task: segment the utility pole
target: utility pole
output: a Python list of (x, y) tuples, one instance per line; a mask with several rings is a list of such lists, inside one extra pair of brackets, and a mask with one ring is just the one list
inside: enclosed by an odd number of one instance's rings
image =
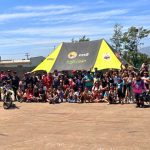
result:
[(25, 55), (27, 58), (28, 61), (29, 59), (29, 55), (30, 57), (29, 53), (25, 53)]

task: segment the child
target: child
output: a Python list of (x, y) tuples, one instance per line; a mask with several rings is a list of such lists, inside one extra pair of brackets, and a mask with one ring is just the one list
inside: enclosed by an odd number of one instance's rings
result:
[(60, 101), (63, 102), (64, 98), (64, 92), (62, 88), (60, 87), (59, 86), (57, 90), (58, 96)]
[(23, 90), (19, 87), (17, 91), (17, 96), (16, 94), (17, 101), (22, 102), (23, 100), (23, 94), (24, 96)]
[(108, 94), (108, 98), (109, 104), (113, 104), (116, 103), (117, 98), (117, 94), (114, 87), (112, 86), (111, 85), (110, 90)]
[(132, 88), (132, 84), (134, 76), (134, 73), (130, 73), (128, 78), (127, 81), (127, 85), (126, 96), (128, 100), (129, 98), (129, 103), (134, 103), (134, 97)]
[(28, 84), (27, 87), (27, 89), (26, 89), (24, 94), (23, 97), (26, 101), (27, 102), (32, 102), (34, 100), (33, 93), (32, 85), (30, 84)]
[(72, 89), (74, 88), (70, 89), (69, 93), (68, 98), (67, 98), (69, 103), (75, 103), (74, 94), (74, 90)]
[(33, 89), (33, 97), (34, 101), (38, 102), (39, 100), (39, 90), (37, 85), (35, 85)]
[(83, 87), (79, 87), (78, 90), (79, 91), (74, 92), (74, 96), (75, 102), (80, 102), (81, 100), (82, 88)]
[(49, 104), (52, 104), (59, 103), (59, 99), (57, 91), (55, 89), (51, 91), (49, 90), (47, 94), (47, 99), (49, 102)]
[(88, 89), (86, 86), (82, 94), (81, 99), (81, 103), (83, 103), (87, 101), (89, 102), (93, 102), (93, 99), (92, 94)]
[(123, 104), (124, 96), (125, 98), (124, 91), (124, 84), (122, 80), (120, 79), (122, 78), (118, 79), (118, 83), (116, 85), (116, 90), (118, 95), (119, 101), (119, 103)]

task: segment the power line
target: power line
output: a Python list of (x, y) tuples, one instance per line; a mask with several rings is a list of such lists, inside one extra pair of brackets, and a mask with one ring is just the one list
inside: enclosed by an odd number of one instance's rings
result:
[(29, 55), (30, 57), (29, 53), (25, 53), (25, 55), (27, 58), (28, 61), (29, 59)]

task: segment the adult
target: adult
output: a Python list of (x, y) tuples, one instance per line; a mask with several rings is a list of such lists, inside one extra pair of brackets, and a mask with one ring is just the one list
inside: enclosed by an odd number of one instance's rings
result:
[(144, 89), (145, 91), (145, 87), (144, 82), (141, 78), (140, 74), (138, 74), (140, 73), (136, 74), (136, 77), (132, 84), (133, 92), (135, 94), (136, 104), (137, 102), (137, 107), (143, 107), (144, 106), (144, 102), (141, 97), (141, 95), (143, 92)]

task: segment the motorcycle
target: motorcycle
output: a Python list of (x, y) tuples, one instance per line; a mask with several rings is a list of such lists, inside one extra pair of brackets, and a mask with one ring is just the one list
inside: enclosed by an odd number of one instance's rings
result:
[(146, 102), (148, 104), (150, 104), (150, 91), (145, 91), (144, 93), (143, 91), (142, 97), (145, 103)]
[(6, 86), (2, 86), (4, 87), (1, 87), (1, 98), (3, 102), (3, 107), (4, 109), (8, 109), (12, 107), (13, 105), (13, 100), (14, 94), (13, 90), (6, 87)]

